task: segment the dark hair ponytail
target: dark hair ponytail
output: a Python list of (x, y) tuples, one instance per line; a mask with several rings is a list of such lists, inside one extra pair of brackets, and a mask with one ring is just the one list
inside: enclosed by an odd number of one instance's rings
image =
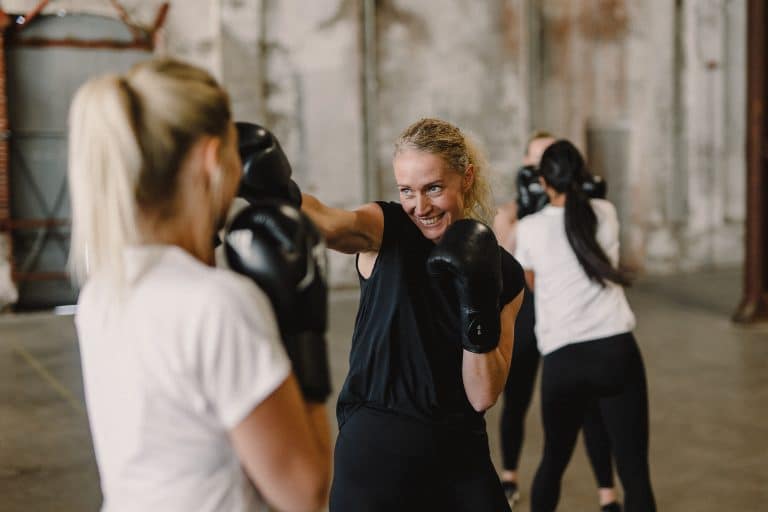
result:
[(583, 188), (583, 184), (588, 175), (583, 158), (576, 147), (567, 140), (559, 140), (547, 148), (542, 157), (540, 168), (541, 174), (548, 185), (558, 192), (566, 194), (564, 218), (567, 238), (580, 264), (589, 278), (605, 287), (605, 280), (624, 286), (630, 285), (630, 278), (622, 271), (614, 267), (596, 239), (597, 217)]

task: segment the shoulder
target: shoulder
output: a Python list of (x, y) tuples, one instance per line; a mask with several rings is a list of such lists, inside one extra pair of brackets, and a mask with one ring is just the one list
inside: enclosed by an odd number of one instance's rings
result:
[(518, 221), (517, 226), (517, 235), (518, 239), (527, 237), (531, 234), (535, 234), (540, 228), (541, 224), (547, 221), (542, 211), (540, 211), (535, 213), (527, 215)]
[(505, 249), (500, 246), (502, 267), (502, 271), (505, 279), (509, 277), (516, 278), (518, 277), (522, 279), (524, 274), (523, 269), (518, 260)]
[(603, 199), (591, 199), (590, 204), (597, 215), (611, 216), (616, 217), (616, 211), (615, 207), (612, 203), (607, 200)]
[(161, 308), (169, 308), (199, 319), (201, 323), (208, 323), (217, 319), (235, 319), (239, 316), (262, 323), (271, 313), (271, 304), (265, 293), (250, 279), (227, 269), (206, 265), (179, 249), (167, 251), (163, 263), (155, 266), (142, 280), (141, 295), (145, 300), (149, 298)]
[(590, 203), (600, 223), (604, 224), (609, 223), (614, 224), (618, 223), (618, 215), (615, 206), (609, 201), (602, 199), (591, 199)]
[(379, 207), (383, 215), (386, 222), (399, 221), (407, 217), (400, 203), (389, 201), (379, 201), (369, 204)]
[(502, 306), (514, 299), (524, 287), (525, 282), (524, 271), (520, 263), (508, 252), (504, 248), (500, 247), (502, 268), (503, 290), (501, 301)]
[(212, 268), (207, 282), (205, 286), (204, 299), (211, 313), (218, 316), (238, 317), (238, 316), (252, 320), (257, 318), (263, 320), (272, 315), (272, 307), (271, 302), (265, 292), (250, 279), (231, 270), (218, 268)]
[(402, 240), (406, 240), (410, 243), (417, 239), (423, 238), (420, 232), (403, 208), (401, 203), (381, 201), (375, 203), (382, 209), (384, 225), (383, 228), (383, 246), (401, 243)]

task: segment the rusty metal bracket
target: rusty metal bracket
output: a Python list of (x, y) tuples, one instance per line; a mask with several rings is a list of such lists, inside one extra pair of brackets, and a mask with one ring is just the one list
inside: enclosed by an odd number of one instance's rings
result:
[(125, 49), (145, 49), (153, 52), (157, 41), (157, 35), (164, 25), (170, 6), (170, 2), (164, 2), (159, 6), (152, 25), (146, 26), (134, 21), (120, 2), (116, 0), (109, 0), (115, 10), (119, 19), (128, 29), (132, 35), (132, 42), (105, 39), (97, 40), (84, 40), (73, 38), (54, 39), (48, 38), (24, 38), (19, 35), (23, 29), (30, 25), (37, 17), (41, 16), (44, 9), (50, 4), (50, 0), (41, 0), (36, 7), (26, 14), (17, 16), (15, 20), (10, 20), (3, 26), (2, 17), (11, 18), (0, 9), (0, 29), (9, 31), (8, 44), (17, 46), (44, 47), (98, 48)]
[[(40, 256), (43, 245), (50, 241), (56, 243), (63, 251), (69, 219), (55, 218), (66, 196), (65, 187), (60, 188), (52, 206), (47, 205), (33, 183), (33, 191), (46, 217), (34, 219), (13, 219), (10, 210), (10, 190), (9, 167), (11, 157), (14, 156), (19, 164), (19, 154), (13, 155), (9, 147), (9, 142), (13, 134), (8, 124), (6, 88), (7, 72), (5, 65), (4, 52), (9, 47), (61, 47), (91, 49), (134, 49), (154, 51), (170, 7), (170, 2), (163, 2), (159, 7), (152, 24), (147, 26), (135, 22), (118, 0), (110, 0), (120, 21), (126, 25), (132, 36), (131, 40), (59, 38), (22, 37), (23, 31), (38, 18), (45, 16), (44, 11), (52, 2), (48, 0), (42, 0), (26, 14), (9, 14), (0, 8), (0, 236), (5, 239), (8, 247), (13, 280), (20, 285), (27, 281), (61, 279), (67, 279), (68, 275), (64, 272), (47, 272), (31, 271)], [(14, 238), (11, 234), (19, 230), (36, 232), (33, 249), (25, 260), (20, 262), (14, 260), (13, 253)]]

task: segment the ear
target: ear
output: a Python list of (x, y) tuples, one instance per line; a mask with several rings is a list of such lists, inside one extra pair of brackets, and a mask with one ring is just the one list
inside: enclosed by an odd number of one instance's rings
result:
[(475, 169), (472, 163), (467, 166), (463, 177), (462, 190), (465, 192), (471, 189), (474, 182), (475, 176)]
[(221, 165), (221, 158), (222, 140), (218, 137), (206, 137), (201, 141), (202, 165), (203, 171), (207, 176), (209, 183), (219, 180), (222, 177), (218, 175), (222, 172)]

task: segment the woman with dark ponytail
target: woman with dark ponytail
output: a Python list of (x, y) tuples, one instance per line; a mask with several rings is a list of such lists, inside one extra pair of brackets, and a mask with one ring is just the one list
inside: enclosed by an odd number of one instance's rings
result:
[(531, 512), (550, 512), (556, 509), (559, 500), (561, 479), (572, 454), (579, 430), (588, 411), (599, 410), (611, 438), (617, 470), (624, 489), (625, 512), (654, 512), (656, 508), (650, 481), (648, 458), (648, 404), (645, 372), (640, 352), (632, 332), (636, 321), (622, 289), (630, 283), (628, 276), (618, 268), (619, 246), (619, 226), (615, 209), (609, 201), (588, 198), (581, 187), (588, 174), (582, 157), (572, 143), (560, 139), (545, 151), (540, 166), (541, 180), (551, 203), (543, 209), (519, 221), (515, 256), (525, 270), (526, 280), (535, 293), (536, 333), (543, 360), (541, 388), (542, 414), (545, 433), (544, 453), (535, 477), (531, 497)]

